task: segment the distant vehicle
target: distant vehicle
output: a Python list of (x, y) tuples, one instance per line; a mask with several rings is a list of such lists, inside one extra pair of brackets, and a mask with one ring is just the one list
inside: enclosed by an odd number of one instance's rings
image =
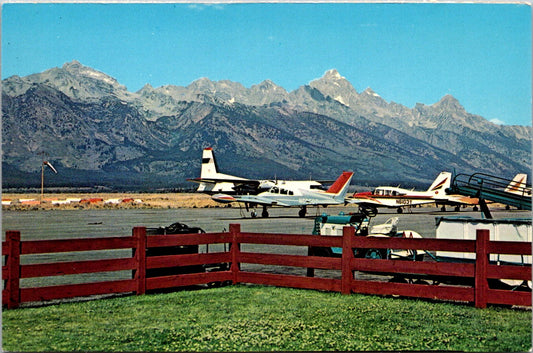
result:
[[(436, 239), (450, 239), (475, 240), (476, 236), (477, 230), (482, 229), (489, 230), (490, 238), (491, 241), (519, 242), (532, 242), (532, 227), (531, 218), (514, 218), (492, 219), (485, 218), (459, 217), (455, 217), (436, 217)], [(530, 255), (510, 255), (497, 253), (495, 254), (490, 254), (489, 261), (493, 263), (511, 265), (517, 265), (523, 268), (526, 266), (531, 266), (532, 258)], [(475, 260), (475, 253), (469, 253), (438, 251), (436, 253), (437, 261), (471, 262)], [(502, 279), (495, 282), (501, 282), (511, 287), (515, 290), (525, 289), (531, 291), (532, 285), (532, 281), (526, 281), (511, 279)]]
[[(146, 278), (186, 274), (199, 273), (218, 271), (225, 271), (229, 270), (229, 263), (215, 263), (206, 265), (193, 265), (169, 267), (146, 269)], [(200, 249), (198, 244), (191, 245), (179, 245), (160, 247), (148, 247), (146, 250), (146, 257), (155, 258), (165, 257), (173, 255), (194, 254), (200, 254)], [(202, 234), (206, 232), (198, 227), (189, 227), (188, 225), (178, 222), (165, 227), (146, 228), (146, 234), (150, 236), (155, 235), (196, 234)], [(228, 284), (226, 283), (214, 282), (207, 285), (212, 286), (218, 286)], [(209, 244), (205, 248), (202, 252), (209, 253)]]
[[(313, 235), (328, 236), (342, 236), (344, 226), (354, 227), (356, 236), (381, 237), (386, 237), (393, 238), (397, 237), (408, 238), (423, 238), (420, 234), (412, 230), (406, 230), (398, 231), (399, 218), (395, 217), (389, 218), (384, 224), (380, 224), (370, 227), (370, 220), (375, 215), (364, 213), (354, 213), (346, 214), (342, 213), (338, 215), (330, 215), (324, 214), (315, 218)], [(359, 258), (380, 259), (394, 259), (415, 260), (422, 261), (425, 251), (421, 250), (387, 249), (354, 249), (354, 256)], [(310, 247), (310, 254), (318, 256), (339, 257), (342, 255), (342, 248)]]
[[(222, 202), (237, 202), (245, 204), (246, 209), (248, 210), (259, 205), (263, 206), (262, 217), (268, 217), (269, 215), (267, 208), (272, 206), (287, 207), (300, 207), (299, 216), (305, 217), (307, 210), (307, 206), (323, 206), (344, 204), (347, 190), (354, 173), (352, 172), (343, 172), (328, 190), (307, 189), (303, 189), (292, 183), (277, 183), (267, 191), (254, 195), (233, 196), (222, 194), (213, 195), (213, 199)], [(250, 212), (252, 217), (256, 216), (255, 209)]]
[[(255, 195), (278, 185), (283, 185), (288, 187), (306, 190), (323, 190), (325, 189), (321, 182), (312, 180), (301, 180), (297, 181), (287, 180), (249, 179), (231, 175), (220, 173), (212, 148), (204, 148), (202, 156), (202, 162), (200, 178), (186, 179), (193, 182), (200, 183), (197, 192), (210, 194), (241, 195)], [(230, 201), (224, 201), (220, 196), (214, 201), (223, 202), (232, 202)]]

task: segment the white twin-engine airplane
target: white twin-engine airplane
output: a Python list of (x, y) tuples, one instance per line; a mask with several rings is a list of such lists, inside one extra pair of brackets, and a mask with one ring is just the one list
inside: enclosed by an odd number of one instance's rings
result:
[[(256, 195), (247, 195), (235, 196), (220, 194), (212, 196), (214, 200), (221, 202), (235, 202), (244, 203), (247, 210), (258, 205), (263, 206), (262, 217), (269, 217), (267, 208), (272, 206), (287, 207), (300, 207), (299, 216), (305, 217), (307, 210), (307, 206), (323, 206), (344, 204), (347, 190), (353, 176), (354, 172), (343, 172), (336, 181), (332, 184), (328, 190), (305, 189), (299, 188), (289, 184), (285, 185), (281, 184), (277, 184), (271, 187), (268, 191), (262, 192)], [(255, 217), (255, 211), (252, 209), (252, 217)]]
[(456, 211), (462, 205), (477, 205), (477, 199), (459, 195), (447, 195), (445, 190), (450, 187), (452, 177), (452, 173), (448, 172), (441, 172), (426, 191), (418, 191), (406, 189), (398, 187), (383, 186), (377, 187), (373, 192), (366, 192), (356, 193), (351, 197), (347, 199), (348, 203), (358, 204), (360, 207), (370, 209), (373, 213), (377, 213), (377, 207), (397, 208), (397, 213), (403, 213), (403, 207), (410, 207), (424, 204), (435, 203), (438, 205), (442, 205), (442, 209), (445, 210), (445, 205), (452, 205), (456, 206)]
[(215, 201), (222, 202), (233, 202), (224, 200), (227, 195), (238, 195), (257, 194), (263, 191), (268, 190), (273, 186), (280, 185), (308, 190), (325, 190), (321, 182), (310, 180), (293, 181), (283, 180), (260, 180), (248, 179), (218, 172), (218, 166), (212, 148), (204, 148), (202, 156), (202, 161), (200, 178), (186, 179), (193, 182), (200, 183), (197, 191), (213, 195), (212, 197)]

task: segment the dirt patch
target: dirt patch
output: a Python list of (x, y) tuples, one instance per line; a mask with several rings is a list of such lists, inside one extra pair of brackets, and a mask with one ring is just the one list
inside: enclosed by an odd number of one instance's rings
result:
[(223, 207), (225, 206), (212, 200), (210, 195), (190, 193), (176, 193), (156, 194), (142, 193), (138, 194), (122, 193), (90, 193), (86, 194), (44, 194), (42, 198), (40, 194), (2, 194), (2, 210), (39, 210), (58, 209), (65, 210), (70, 209), (74, 210), (81, 209), (96, 209), (107, 208), (111, 209), (124, 208), (195, 208)]

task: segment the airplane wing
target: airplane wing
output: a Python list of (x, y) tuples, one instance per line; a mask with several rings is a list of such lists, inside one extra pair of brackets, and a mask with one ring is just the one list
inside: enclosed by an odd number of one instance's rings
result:
[(243, 180), (235, 179), (230, 179), (208, 178), (188, 178), (187, 180), (192, 182), (201, 183), (212, 183), (210, 184), (222, 183), (226, 182), (229, 183), (233, 183), (237, 185), (248, 185), (256, 187), (259, 186), (260, 182), (259, 180), (255, 180), (241, 179)]
[(262, 205), (271, 206), (280, 206), (289, 207), (294, 205), (290, 204), (289, 204), (285, 202), (281, 202), (278, 200), (274, 200), (270, 198), (260, 197), (262, 196), (248, 195), (244, 195), (242, 196), (234, 197), (235, 201), (245, 203)]
[(349, 197), (345, 199), (346, 202), (351, 204), (366, 205), (379, 206), (383, 206), (383, 203), (381, 202), (377, 199), (372, 197), (371, 193), (367, 192), (369, 193), (361, 193), (356, 196)]
[(451, 194), (453, 195), (447, 195), (447, 197), (439, 198), (434, 198), (437, 203), (441, 204), (445, 204), (453, 206), (457, 206), (468, 205), (466, 206), (474, 205), (478, 205), (479, 203), (479, 199), (477, 198), (455, 194)]

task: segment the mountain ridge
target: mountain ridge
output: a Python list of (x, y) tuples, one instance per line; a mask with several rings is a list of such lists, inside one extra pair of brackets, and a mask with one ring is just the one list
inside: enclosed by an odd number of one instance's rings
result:
[(429, 183), (439, 171), (455, 169), (459, 172), (490, 172), (507, 177), (531, 169), (531, 127), (496, 125), (479, 116), (468, 113), (452, 95), (446, 95), (432, 105), (417, 104), (412, 108), (386, 101), (369, 87), (360, 93), (336, 69), (328, 70), (323, 76), (289, 92), (268, 79), (248, 88), (239, 83), (227, 80), (217, 81), (201, 78), (184, 87), (171, 85), (154, 88), (148, 83), (136, 92), (130, 92), (115, 79), (106, 74), (75, 62), (24, 77), (13, 76), (2, 81), (4, 173), (9, 185), (15, 185), (21, 173), (34, 174), (41, 158), (35, 154), (44, 149), (59, 167), (69, 171), (57, 179), (59, 183), (95, 183), (102, 180), (116, 188), (117, 180), (130, 186), (145, 187), (149, 179), (158, 185), (186, 185), (184, 179), (199, 176), (201, 149), (213, 146), (220, 163), (227, 173), (251, 177), (269, 177), (304, 178), (310, 175), (322, 179), (332, 179), (344, 169), (355, 170), (355, 183), (376, 183), (389, 180), (410, 183)]

